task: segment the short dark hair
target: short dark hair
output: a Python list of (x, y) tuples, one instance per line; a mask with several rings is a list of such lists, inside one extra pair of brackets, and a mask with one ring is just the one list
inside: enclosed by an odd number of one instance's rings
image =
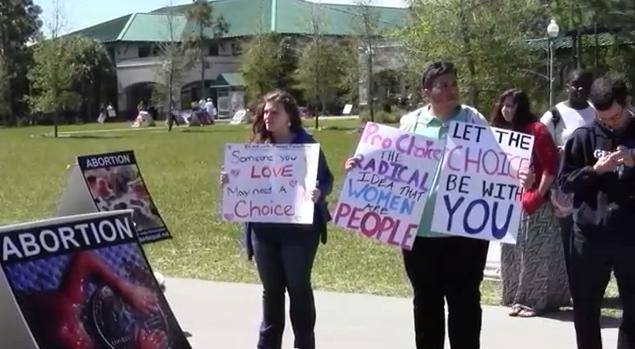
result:
[(594, 107), (598, 110), (607, 110), (616, 102), (622, 106), (626, 106), (626, 97), (628, 93), (626, 86), (623, 80), (619, 79), (616, 80), (602, 77), (604, 78), (597, 78), (593, 83), (589, 97)]
[(590, 70), (580, 69), (575, 69), (569, 73), (567, 78), (567, 82), (570, 82), (576, 80), (582, 80), (587, 79), (592, 82), (593, 80), (593, 74)]
[(456, 71), (453, 63), (443, 61), (433, 62), (434, 63), (429, 64), (423, 72), (421, 78), (421, 86), (426, 89), (430, 89), (434, 83), (437, 78), (443, 75), (450, 74), (456, 75)]
[(615, 96), (616, 101), (621, 105), (624, 106), (627, 104), (628, 88), (626, 82), (621, 78), (616, 78), (618, 79), (614, 79), (613, 89)]

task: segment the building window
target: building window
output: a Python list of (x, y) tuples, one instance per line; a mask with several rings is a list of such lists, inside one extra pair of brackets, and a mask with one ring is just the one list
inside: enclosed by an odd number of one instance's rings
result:
[(212, 42), (210, 42), (208, 48), (208, 56), (219, 56), (219, 47), (218, 43)]
[(141, 58), (149, 57), (150, 55), (151, 49), (150, 45), (140, 45), (138, 48), (138, 57)]
[(240, 41), (233, 41), (231, 45), (232, 55), (234, 56), (238, 56), (242, 54), (242, 46)]

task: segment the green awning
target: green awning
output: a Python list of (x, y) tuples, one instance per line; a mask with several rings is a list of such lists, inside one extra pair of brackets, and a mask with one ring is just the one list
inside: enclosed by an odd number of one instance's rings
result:
[(224, 73), (219, 75), (213, 83), (211, 87), (232, 86), (245, 86), (245, 81), (241, 73)]

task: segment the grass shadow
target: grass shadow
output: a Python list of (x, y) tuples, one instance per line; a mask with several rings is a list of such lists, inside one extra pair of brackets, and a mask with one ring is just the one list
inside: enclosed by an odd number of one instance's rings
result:
[[(198, 126), (185, 128), (186, 127), (180, 128), (176, 128), (172, 131), (177, 131), (183, 133), (235, 133), (244, 130), (239, 128), (225, 127), (216, 127), (212, 124), (211, 126), (199, 127)], [(245, 126), (244, 131), (248, 133), (248, 128)]]
[[(57, 139), (75, 139), (79, 140), (92, 139), (118, 139), (123, 138), (123, 135), (117, 134), (118, 135), (110, 134), (103, 134), (99, 135), (95, 134), (96, 135), (90, 134), (62, 134), (64, 133), (58, 135)], [(55, 139), (54, 135), (48, 134), (42, 135), (32, 135), (32, 137), (37, 138), (48, 138)]]
[(324, 127), (320, 127), (319, 131), (357, 131), (358, 129), (358, 127), (346, 126), (326, 126)]

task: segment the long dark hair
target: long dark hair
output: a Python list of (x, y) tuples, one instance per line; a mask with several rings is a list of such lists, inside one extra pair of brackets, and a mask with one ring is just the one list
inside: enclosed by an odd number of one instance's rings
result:
[[(491, 113), (491, 122), (492, 126), (507, 129), (511, 129), (517, 131), (522, 127), (530, 123), (538, 121), (537, 117), (532, 113), (528, 95), (524, 91), (514, 88), (505, 91), (500, 96)], [(502, 114), (502, 109), (506, 98), (512, 98), (516, 107), (516, 111), (511, 123), (505, 120)]]
[(264, 119), (264, 111), (266, 103), (274, 103), (282, 106), (289, 117), (290, 123), (289, 127), (291, 132), (296, 133), (302, 129), (302, 121), (300, 117), (300, 112), (295, 98), (288, 92), (281, 90), (275, 90), (264, 95), (259, 105), (257, 106), (253, 123), (250, 141), (253, 143), (268, 143), (272, 141), (272, 133), (266, 130)]

